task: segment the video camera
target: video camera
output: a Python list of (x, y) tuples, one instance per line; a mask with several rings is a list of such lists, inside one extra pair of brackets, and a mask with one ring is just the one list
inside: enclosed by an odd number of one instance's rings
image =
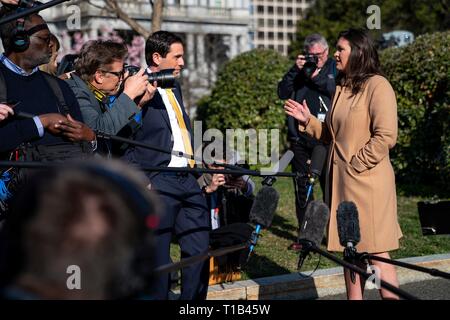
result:
[(311, 78), (311, 77), (317, 68), (318, 60), (318, 56), (313, 54), (305, 54), (304, 56), (306, 62), (303, 67), (303, 71), (307, 78)]
[[(155, 72), (149, 73), (145, 70), (145, 74), (149, 76), (148, 80), (152, 85), (155, 81), (157, 82), (157, 86), (161, 88), (174, 88), (175, 86), (175, 79), (174, 70), (176, 69), (165, 69), (158, 72)], [(135, 75), (141, 68), (137, 66), (130, 65), (126, 65), (128, 66), (125, 66), (125, 71), (128, 71), (130, 75), (131, 76)]]

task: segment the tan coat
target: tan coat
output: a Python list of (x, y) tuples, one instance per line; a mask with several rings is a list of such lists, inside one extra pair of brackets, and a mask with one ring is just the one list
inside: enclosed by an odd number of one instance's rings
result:
[(313, 117), (306, 128), (300, 126), (300, 131), (305, 131), (314, 137), (330, 142), (330, 150), (328, 158), (328, 171), (325, 198), (330, 207), (330, 219), (328, 227), (328, 251), (342, 251), (339, 241), (336, 216), (338, 205), (343, 201), (352, 201), (356, 204), (359, 216), (361, 240), (357, 246), (358, 252), (376, 253), (390, 251), (399, 247), (399, 239), (402, 235), (397, 218), (397, 204), (394, 172), (390, 162), (389, 151), (396, 143), (397, 135), (397, 107), (395, 93), (387, 80), (380, 76), (373, 76), (367, 81), (363, 90), (358, 94), (352, 97), (349, 89), (338, 86), (335, 95), (332, 108), (323, 124)]

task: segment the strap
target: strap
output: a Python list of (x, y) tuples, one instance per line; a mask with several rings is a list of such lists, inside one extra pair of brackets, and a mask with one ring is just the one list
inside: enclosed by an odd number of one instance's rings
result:
[(58, 100), (59, 107), (61, 107), (61, 110), (59, 110), (60, 113), (66, 115), (70, 113), (70, 110), (66, 103), (63, 93), (59, 84), (59, 79), (45, 72), (42, 72), (44, 78), (47, 82)]
[(6, 82), (3, 74), (1, 70), (0, 71), (0, 103), (3, 103), (7, 102), (7, 93)]

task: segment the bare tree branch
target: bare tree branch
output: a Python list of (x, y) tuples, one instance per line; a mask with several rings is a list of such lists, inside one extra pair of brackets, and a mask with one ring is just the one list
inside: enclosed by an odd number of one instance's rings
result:
[(104, 0), (106, 5), (110, 7), (119, 19), (120, 19), (129, 25), (133, 30), (141, 35), (145, 38), (148, 38), (150, 34), (151, 33), (140, 24), (121, 9), (117, 2), (117, 0)]
[[(92, 0), (88, 0), (89, 5), (90, 5), (94, 7), (102, 10), (106, 8), (101, 6), (100, 6), (93, 3), (92, 4)], [(110, 11), (112, 13), (109, 9), (108, 11)]]
[(143, 27), (143, 26), (121, 9), (117, 0), (104, 0), (105, 6), (101, 6), (96, 4), (90, 0), (86, 1), (92, 6), (101, 10), (105, 10), (109, 13), (114, 15), (121, 20), (128, 24), (130, 28), (145, 38), (147, 38), (150, 36), (151, 32), (155, 32), (161, 30), (162, 22), (163, 18), (164, 0), (149, 0), (150, 5), (152, 6), (151, 31)]

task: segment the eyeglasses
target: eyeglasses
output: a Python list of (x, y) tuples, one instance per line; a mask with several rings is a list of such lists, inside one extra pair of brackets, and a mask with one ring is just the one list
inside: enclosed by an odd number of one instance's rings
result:
[(119, 71), (121, 72), (116, 72), (105, 70), (100, 69), (101, 72), (108, 73), (112, 74), (116, 76), (120, 79), (123, 78), (124, 74), (124, 71), (126, 70)]
[(324, 55), (325, 53), (328, 49), (328, 48), (324, 49), (322, 52), (318, 53), (312, 53), (308, 54), (310, 55), (319, 56), (317, 57)]
[(50, 44), (51, 40), (51, 39), (50, 35), (46, 37), (36, 36), (38, 35), (33, 35), (30, 37), (35, 37), (46, 43), (47, 45)]

